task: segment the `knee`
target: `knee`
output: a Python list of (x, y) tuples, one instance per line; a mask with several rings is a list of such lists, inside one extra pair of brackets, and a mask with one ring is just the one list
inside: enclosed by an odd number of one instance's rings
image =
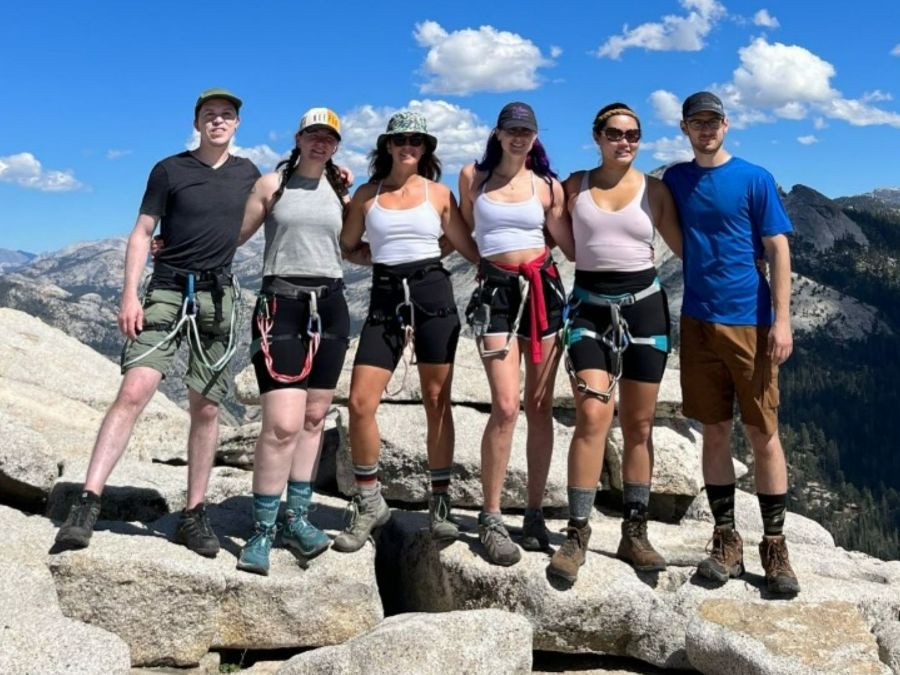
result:
[(319, 433), (324, 429), (325, 420), (327, 412), (326, 410), (310, 410), (308, 409), (305, 414), (303, 428), (304, 432), (308, 434)]
[(351, 391), (348, 402), (348, 408), (351, 419), (358, 420), (374, 417), (381, 397), (376, 398), (367, 393), (358, 391)]
[(542, 397), (531, 397), (525, 400), (525, 412), (529, 424), (551, 421), (553, 409), (552, 402), (552, 397), (548, 396)]
[(262, 434), (265, 438), (269, 447), (275, 450), (284, 451), (293, 448), (298, 438), (300, 430), (299, 425), (279, 420), (266, 425)]
[(422, 395), (423, 404), (427, 412), (442, 412), (450, 407), (450, 393), (448, 387), (438, 386), (428, 386), (423, 388)]
[(218, 417), (219, 407), (217, 403), (201, 397), (190, 401), (190, 413), (192, 421), (202, 423), (210, 424), (216, 422)]
[(626, 447), (650, 445), (652, 432), (652, 418), (624, 419), (620, 418), (620, 426)]
[(608, 432), (612, 422), (612, 408), (607, 404), (599, 404), (595, 405), (584, 405), (576, 414), (576, 433), (581, 436), (605, 436)]
[(496, 424), (503, 428), (514, 426), (519, 415), (520, 405), (518, 398), (499, 398), (493, 402), (491, 414)]
[(732, 429), (732, 420), (727, 420), (729, 421), (703, 425), (703, 439), (705, 448), (715, 449), (726, 448), (730, 447), (730, 440)]

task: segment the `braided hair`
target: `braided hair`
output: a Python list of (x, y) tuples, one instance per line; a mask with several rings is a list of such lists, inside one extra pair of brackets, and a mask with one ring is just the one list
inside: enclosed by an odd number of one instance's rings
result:
[(641, 129), (641, 125), (640, 120), (636, 113), (626, 104), (619, 102), (614, 102), (600, 109), (596, 115), (593, 122), (592, 129), (594, 133), (599, 134), (605, 127), (610, 118), (617, 115), (625, 115), (633, 118), (636, 122), (639, 130)]

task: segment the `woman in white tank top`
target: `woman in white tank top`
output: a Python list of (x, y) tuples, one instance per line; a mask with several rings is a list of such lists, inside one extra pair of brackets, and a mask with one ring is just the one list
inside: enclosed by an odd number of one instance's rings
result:
[(604, 450), (615, 407), (614, 389), (618, 388), (619, 420), (624, 441), (622, 537), (616, 555), (641, 571), (663, 570), (666, 564), (647, 539), (647, 520), (653, 459), (651, 434), (658, 392), (668, 353), (669, 320), (668, 305), (654, 268), (654, 234), (658, 231), (675, 255), (681, 256), (681, 234), (673, 201), (663, 181), (642, 174), (633, 167), (641, 135), (639, 118), (627, 105), (616, 103), (599, 110), (593, 125), (593, 136), (602, 158), (599, 168), (575, 173), (564, 183), (575, 245), (576, 275), (563, 336), (567, 370), (572, 378), (577, 420), (568, 457), (570, 519), (565, 543), (555, 553), (547, 571), (572, 583), (585, 559), (591, 530), (588, 523), (604, 458)]
[(491, 563), (513, 565), (522, 556), (505, 527), (500, 512), (500, 499), (512, 445), (513, 432), (520, 408), (520, 362), (525, 355), (525, 409), (527, 421), (528, 501), (521, 543), (526, 550), (547, 550), (549, 539), (541, 508), (553, 446), (552, 398), (559, 353), (558, 335), (561, 328), (564, 293), (558, 272), (545, 242), (546, 231), (559, 242), (565, 253), (571, 255), (571, 232), (565, 225), (564, 194), (537, 135), (537, 122), (530, 106), (516, 101), (502, 108), (481, 162), (464, 167), (459, 176), (461, 211), (474, 232), (482, 259), (479, 269), (480, 284), (467, 310), (492, 391), (491, 413), (481, 443), (484, 506), (479, 518), (479, 534)]
[(382, 396), (406, 348), (414, 346), (427, 422), (427, 455), (432, 487), (430, 505), (432, 536), (438, 540), (453, 540), (459, 531), (449, 516), (448, 490), (455, 441), (450, 394), (453, 364), (460, 325), (449, 277), (439, 260), (455, 248), (472, 263), (478, 261), (478, 252), (448, 187), (438, 183), (441, 165), (434, 153), (438, 140), (428, 132), (425, 118), (418, 113), (406, 111), (394, 114), (371, 156), (370, 182), (357, 190), (348, 208), (340, 243), (345, 252), (358, 250), (366, 233), (374, 267), (369, 313), (360, 336), (352, 376), (349, 399), (349, 438), (358, 493), (350, 506), (353, 515), (347, 528), (335, 539), (334, 548), (347, 552), (358, 550), (373, 532), (391, 517), (380, 490), (377, 473), (381, 441), (375, 414)]

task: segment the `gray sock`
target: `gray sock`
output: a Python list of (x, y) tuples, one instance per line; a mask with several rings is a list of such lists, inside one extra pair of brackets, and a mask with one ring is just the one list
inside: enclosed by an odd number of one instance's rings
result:
[(585, 523), (589, 520), (592, 510), (596, 494), (596, 488), (589, 488), (573, 487), (567, 487), (569, 510), (569, 516), (571, 520)]
[(624, 482), (623, 489), (623, 513), (625, 518), (629, 519), (635, 516), (643, 514), (648, 510), (650, 494), (650, 483)]

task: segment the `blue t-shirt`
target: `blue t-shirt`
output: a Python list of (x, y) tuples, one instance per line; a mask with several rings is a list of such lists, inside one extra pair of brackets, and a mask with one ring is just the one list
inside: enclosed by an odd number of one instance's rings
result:
[(673, 195), (683, 232), (684, 248), (683, 268), (684, 284), (683, 314), (706, 322), (733, 325), (770, 325), (774, 319), (770, 285), (756, 267), (756, 261), (764, 257), (763, 237), (791, 233), (793, 228), (778, 194), (774, 179), (767, 170), (732, 156), (725, 164), (712, 168), (700, 167), (695, 161), (674, 165), (665, 172), (663, 179)]

